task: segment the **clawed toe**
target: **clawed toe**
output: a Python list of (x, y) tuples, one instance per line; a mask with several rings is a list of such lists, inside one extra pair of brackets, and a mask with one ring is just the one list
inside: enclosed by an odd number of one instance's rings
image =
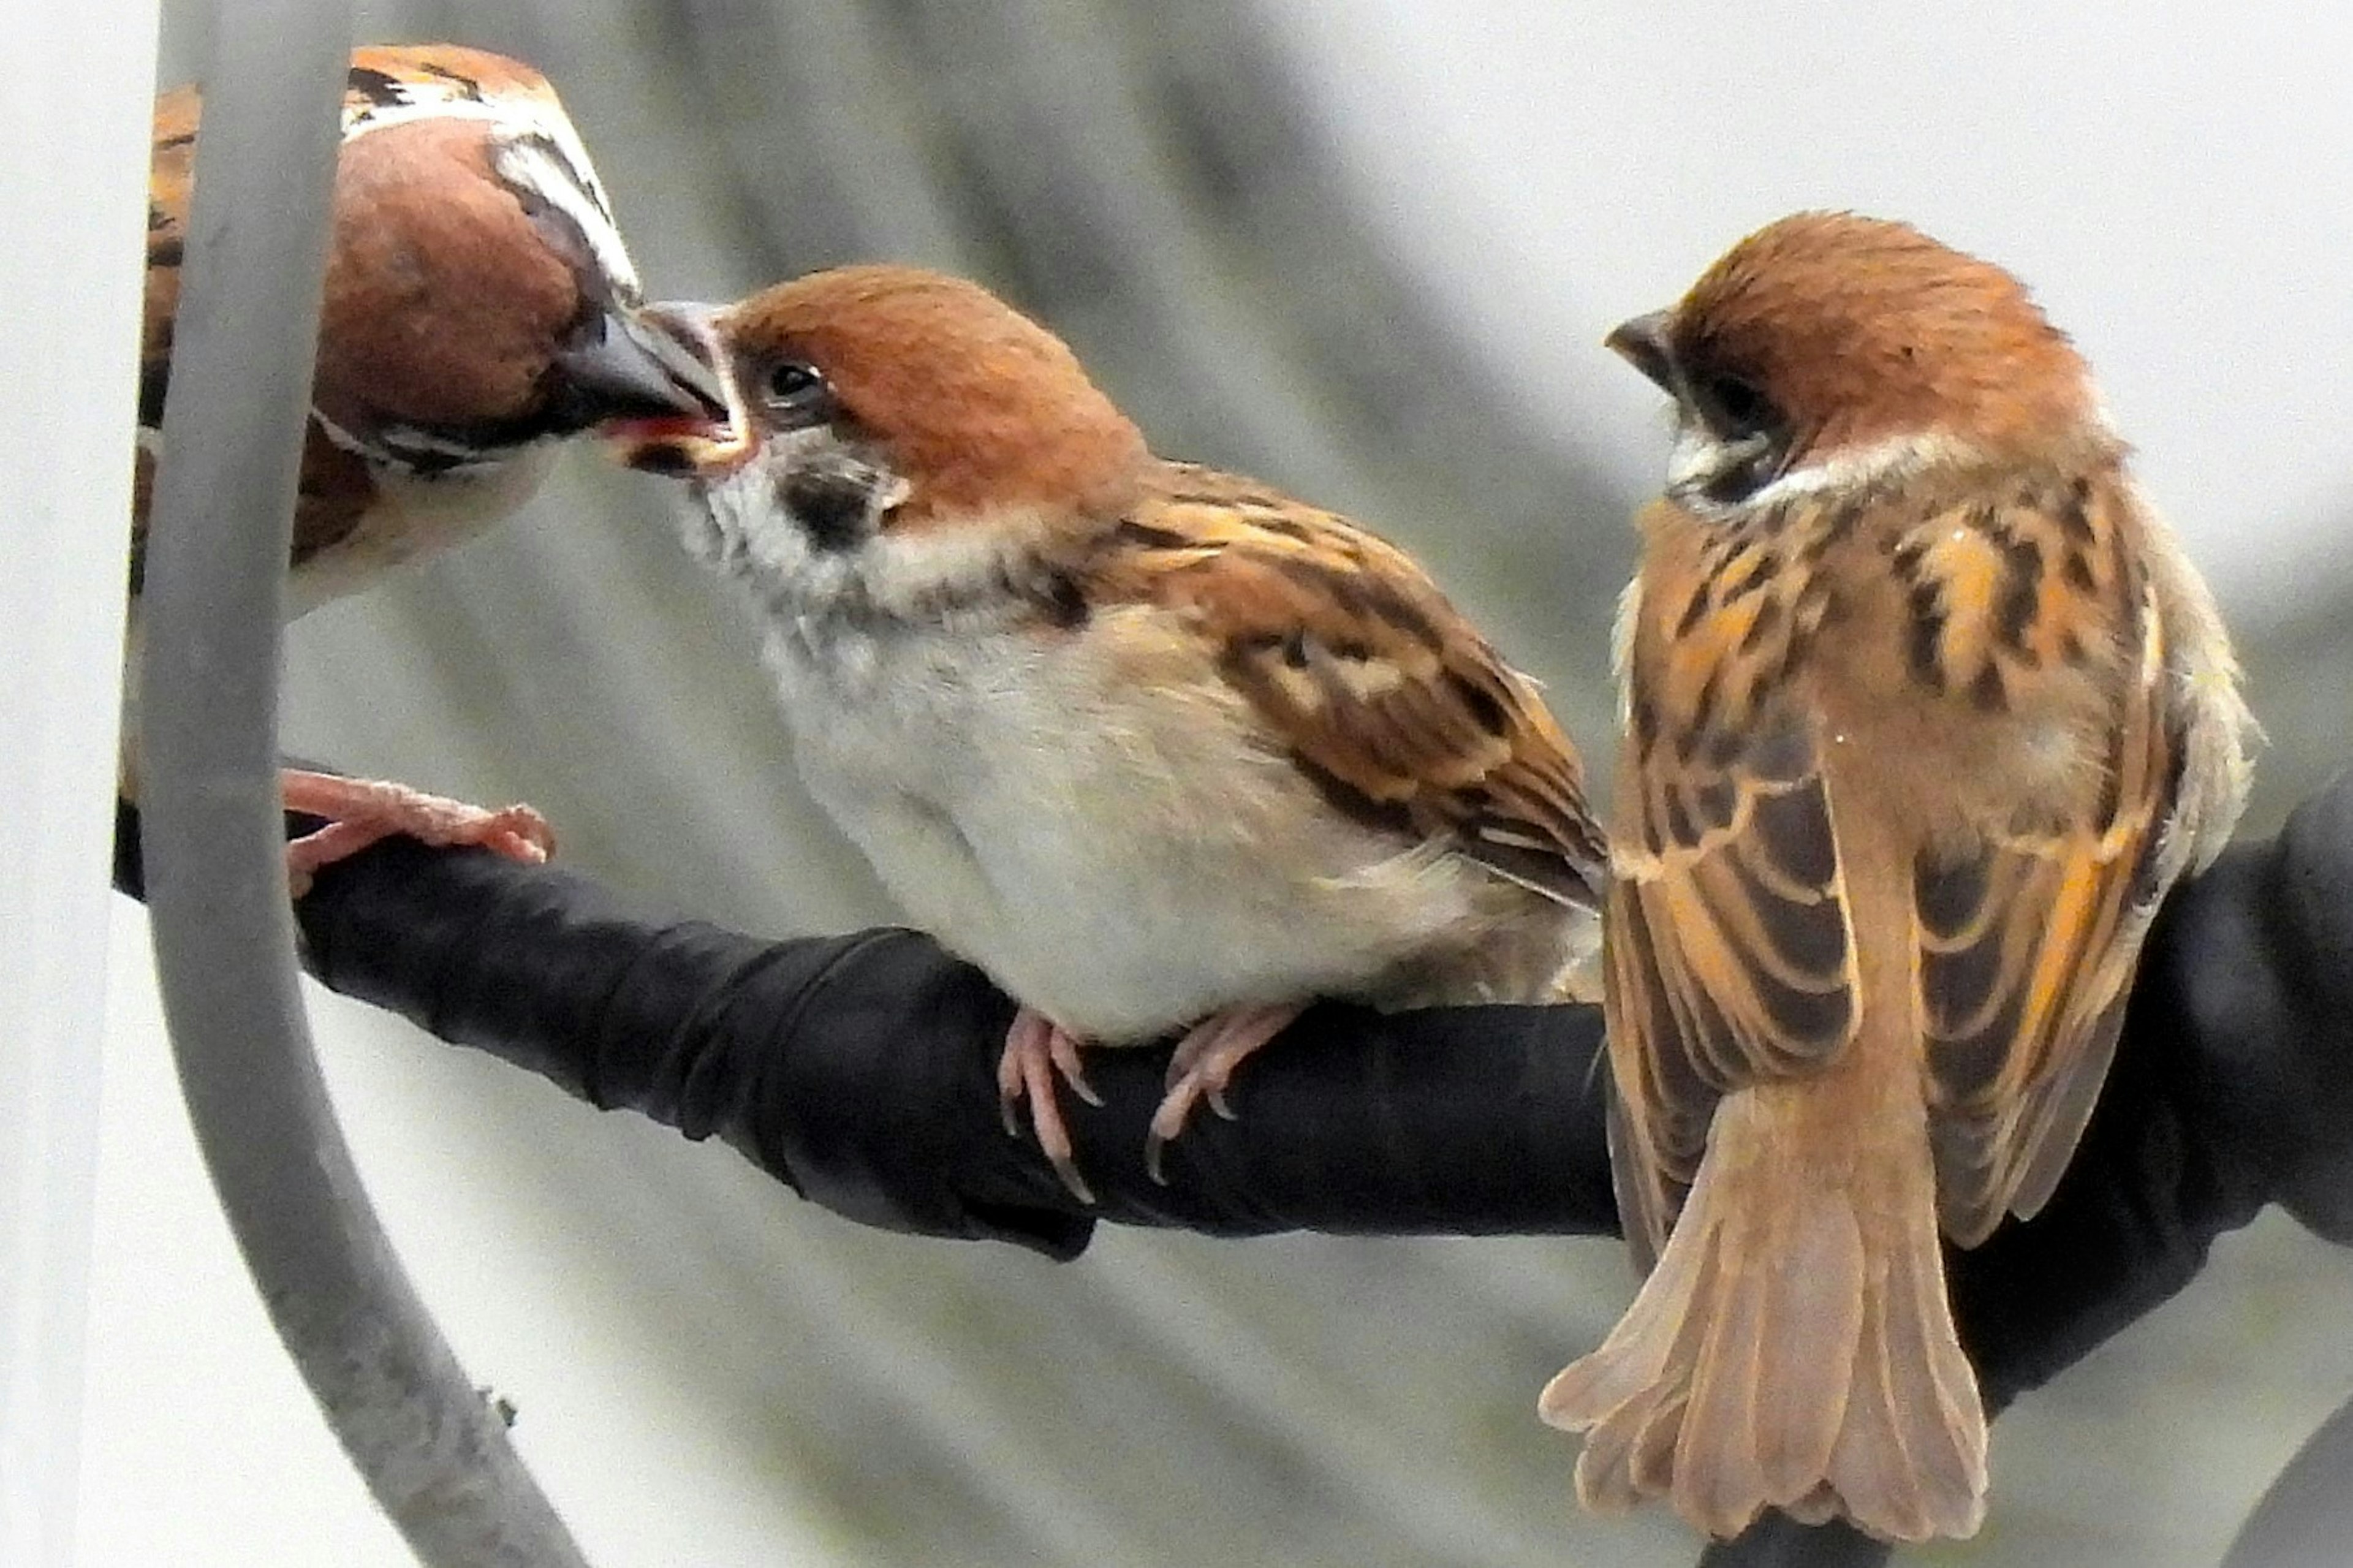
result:
[(1154, 1181), (1166, 1184), (1163, 1159), (1166, 1146), (1183, 1131), (1196, 1104), (1206, 1100), (1213, 1112), (1229, 1122), (1238, 1117), (1226, 1095), (1233, 1074), (1240, 1064), (1294, 1020), (1303, 1009), (1294, 1004), (1237, 1008), (1215, 1015), (1191, 1028), (1179, 1041), (1171, 1057), (1166, 1093), (1151, 1121), (1145, 1153), (1146, 1171)]
[(1058, 1083), (1064, 1080), (1089, 1105), (1100, 1106), (1103, 1101), (1086, 1081), (1081, 1067), (1079, 1040), (1026, 1005), (1019, 1009), (1008, 1033), (997, 1072), (1001, 1113), (1008, 1135), (1018, 1137), (1021, 1130), (1017, 1106), (1025, 1098), (1029, 1103), (1029, 1123), (1040, 1149), (1064, 1184), (1083, 1205), (1093, 1205), (1094, 1195), (1076, 1166), (1074, 1149), (1059, 1105)]
[(389, 782), (346, 778), (301, 770), (289, 770), (281, 774), (282, 797), (288, 809), (328, 819), (326, 826), (290, 843), (286, 855), (290, 884), (297, 896), (307, 890), (315, 871), (357, 853), (386, 837), (400, 833), (437, 847), (478, 846), (525, 864), (543, 864), (554, 852), (554, 834), (545, 816), (526, 804), (489, 810)]

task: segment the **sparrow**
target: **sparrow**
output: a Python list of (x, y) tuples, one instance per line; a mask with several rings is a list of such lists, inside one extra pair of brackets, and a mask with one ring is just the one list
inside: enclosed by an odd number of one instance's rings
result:
[[(550, 86), (526, 65), (479, 50), (441, 44), (363, 48), (353, 54), (345, 91), (311, 415), (301, 460), (286, 604), (290, 617), (365, 585), (397, 565), (468, 539), (518, 508), (535, 491), (561, 442), (615, 416), (691, 412), (702, 405), (665, 360), (667, 342), (638, 325), (641, 288), (585, 148)], [(130, 595), (122, 784), (135, 794), (139, 611), (201, 108), (195, 89), (164, 93), (154, 110)], [(480, 843), (525, 860), (543, 859), (554, 843), (545, 821), (526, 805), (491, 813), (392, 784), (289, 769), (281, 777), (287, 806), (329, 818), (326, 828), (288, 847), (293, 881), (388, 833), (406, 831), (435, 843)]]
[(712, 366), (727, 415), (615, 426), (628, 462), (685, 480), (688, 542), (715, 571), (749, 592), (807, 786), (920, 926), (983, 969), (1019, 1004), (997, 1072), (1009, 1130), (1024, 1098), (1038, 1142), (1074, 1193), (1091, 1202), (1058, 1102), (1057, 1075), (1092, 1104), (1081, 1047), (1144, 1045), (1181, 1030), (1146, 1149), (1151, 1173), (1200, 1099), (1225, 1116), (1233, 1069), (1317, 996), (1392, 1006), (1544, 999), (1592, 946), (1603, 855), (1573, 748), (1529, 679), (1510, 668), (1410, 557), (1356, 523), (1236, 475), (1158, 458), (1057, 337), (974, 283), (903, 267), (857, 266), (805, 276), (724, 309), (660, 305), (649, 312)]
[(1664, 495), (1639, 514), (1642, 557), (1618, 627), (1625, 731), (1617, 773), (1604, 963), (1614, 1176), (1627, 1240), (1647, 1277), (1620, 1324), (1543, 1392), (1543, 1418), (1585, 1436), (1575, 1480), (1587, 1505), (1612, 1509), (1656, 1496), (1709, 1534), (1732, 1536), (1768, 1507), (1903, 1542), (1974, 1533), (1986, 1508), (1985, 1415), (1948, 1309), (1939, 1238), (1966, 1248), (2042, 1206), (2067, 1164), (2110, 1063), (2137, 952), (2166, 888), (2222, 847), (2244, 798), (2253, 725), (2211, 595), (2137, 487), (2084, 359), (2011, 275), (1892, 221), (1809, 212), (1777, 221), (1734, 246), (1673, 308), (1623, 323), (1607, 343), (1672, 397), (1678, 422)]

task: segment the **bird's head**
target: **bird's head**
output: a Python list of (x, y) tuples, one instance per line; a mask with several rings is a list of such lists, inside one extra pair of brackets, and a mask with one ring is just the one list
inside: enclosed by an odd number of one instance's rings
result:
[(1952, 460), (2008, 462), (2064, 457), (2113, 442), (2084, 360), (2008, 271), (1946, 247), (1905, 224), (1840, 213), (1799, 213), (1750, 234), (1708, 268), (1676, 305), (1622, 323), (1606, 342), (1676, 400), (1679, 426), (1667, 489), (1677, 500), (1704, 512)]
[(655, 419), (616, 427), (625, 460), (642, 469), (691, 480), (727, 545), (775, 561), (863, 552), (956, 552), (984, 542), (1022, 548), (1108, 523), (1131, 500), (1148, 455), (1139, 432), (1094, 385), (1062, 341), (976, 284), (909, 267), (859, 265), (807, 275), (726, 307), (651, 306), (647, 315), (709, 365), (726, 407), (723, 416)]
[(446, 45), (360, 49), (350, 67), (314, 389), (314, 405), (340, 439), (371, 458), (427, 471), (495, 461), (539, 440), (578, 433), (617, 418), (709, 412), (664, 338), (641, 326), (639, 282), (588, 155), (553, 90), (534, 70), (502, 57)]

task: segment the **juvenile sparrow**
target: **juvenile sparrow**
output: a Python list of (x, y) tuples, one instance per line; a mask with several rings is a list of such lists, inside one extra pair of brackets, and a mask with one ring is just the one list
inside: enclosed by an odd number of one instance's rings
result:
[[(691, 412), (701, 405), (663, 360), (667, 342), (638, 328), (639, 284), (586, 153), (551, 88), (527, 66), (449, 44), (359, 49), (349, 69), (310, 425), (302, 458), (286, 608), (291, 616), (364, 585), (395, 565), (469, 538), (522, 505), (546, 473), (557, 442), (615, 416)], [(164, 93), (154, 110), (122, 782), (135, 791), (138, 611), (200, 111), (195, 89)], [(552, 842), (545, 823), (527, 806), (490, 813), (390, 784), (290, 770), (282, 776), (287, 805), (330, 818), (331, 826), (288, 849), (295, 879), (390, 832), (407, 831), (435, 842), (479, 842), (525, 859), (543, 858)]]
[(903, 268), (868, 266), (813, 274), (722, 310), (655, 307), (715, 368), (731, 406), (727, 419), (655, 422), (623, 431), (638, 466), (688, 479), (690, 542), (755, 601), (807, 784), (919, 924), (983, 968), (1021, 1005), (999, 1066), (1008, 1122), (1025, 1095), (1039, 1145), (1082, 1198), (1054, 1074), (1089, 1100), (1080, 1047), (1136, 1045), (1186, 1028), (1150, 1137), (1152, 1169), (1200, 1097), (1229, 1116), (1223, 1090), (1236, 1066), (1318, 995), (1391, 1005), (1543, 999), (1592, 937), (1602, 852), (1572, 748), (1528, 679), (1511, 669), (1408, 556), (1352, 522), (1224, 472), (1158, 459), (1056, 337), (972, 283)]
[(2108, 1067), (2141, 939), (2167, 886), (2221, 848), (2242, 804), (2250, 727), (2234, 658), (2207, 589), (2137, 488), (2083, 360), (2010, 275), (1893, 222), (1807, 213), (1767, 226), (1713, 265), (1675, 308), (1621, 325), (1608, 342), (1674, 398), (1680, 418), (1665, 496), (1641, 512), (1642, 559), (1619, 627), (1625, 708), (1605, 958), (1615, 1173), (1627, 1237), (1649, 1277), (1616, 1330), (1544, 1391), (1544, 1418), (1586, 1435), (1576, 1483), (1589, 1506), (1661, 1496), (1705, 1531), (1730, 1536), (1768, 1507), (1902, 1541), (1973, 1533), (1986, 1504), (1985, 1418), (1947, 1303), (1938, 1234), (1965, 1247), (2042, 1206), (2068, 1162)]

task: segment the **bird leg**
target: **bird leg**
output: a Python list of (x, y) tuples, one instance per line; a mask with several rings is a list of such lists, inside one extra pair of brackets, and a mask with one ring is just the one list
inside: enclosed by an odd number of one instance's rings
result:
[(1008, 1030), (997, 1070), (1001, 1110), (1008, 1135), (1020, 1135), (1016, 1106), (1025, 1096), (1030, 1102), (1030, 1122), (1040, 1148), (1067, 1188), (1082, 1203), (1092, 1205), (1095, 1198), (1076, 1167), (1072, 1145), (1059, 1106), (1056, 1079), (1058, 1075), (1088, 1104), (1099, 1107), (1104, 1102), (1086, 1080), (1080, 1057), (1081, 1043), (1075, 1037), (1025, 1005), (1019, 1008)]
[(1162, 1150), (1182, 1131), (1196, 1103), (1205, 1098), (1218, 1116), (1229, 1121), (1237, 1119), (1224, 1094), (1235, 1069), (1245, 1059), (1293, 1022), (1304, 1008), (1299, 1004), (1241, 1006), (1215, 1014), (1191, 1028), (1176, 1046), (1168, 1069), (1166, 1092), (1152, 1120), (1146, 1147), (1146, 1170), (1155, 1182), (1166, 1183), (1162, 1168)]
[(435, 847), (478, 846), (526, 864), (543, 864), (554, 851), (554, 840), (551, 826), (537, 810), (521, 804), (492, 811), (385, 781), (370, 781), (291, 769), (281, 773), (282, 797), (288, 810), (328, 818), (328, 825), (287, 845), (289, 879), (297, 897), (307, 890), (315, 870), (351, 856), (385, 837), (403, 833)]

